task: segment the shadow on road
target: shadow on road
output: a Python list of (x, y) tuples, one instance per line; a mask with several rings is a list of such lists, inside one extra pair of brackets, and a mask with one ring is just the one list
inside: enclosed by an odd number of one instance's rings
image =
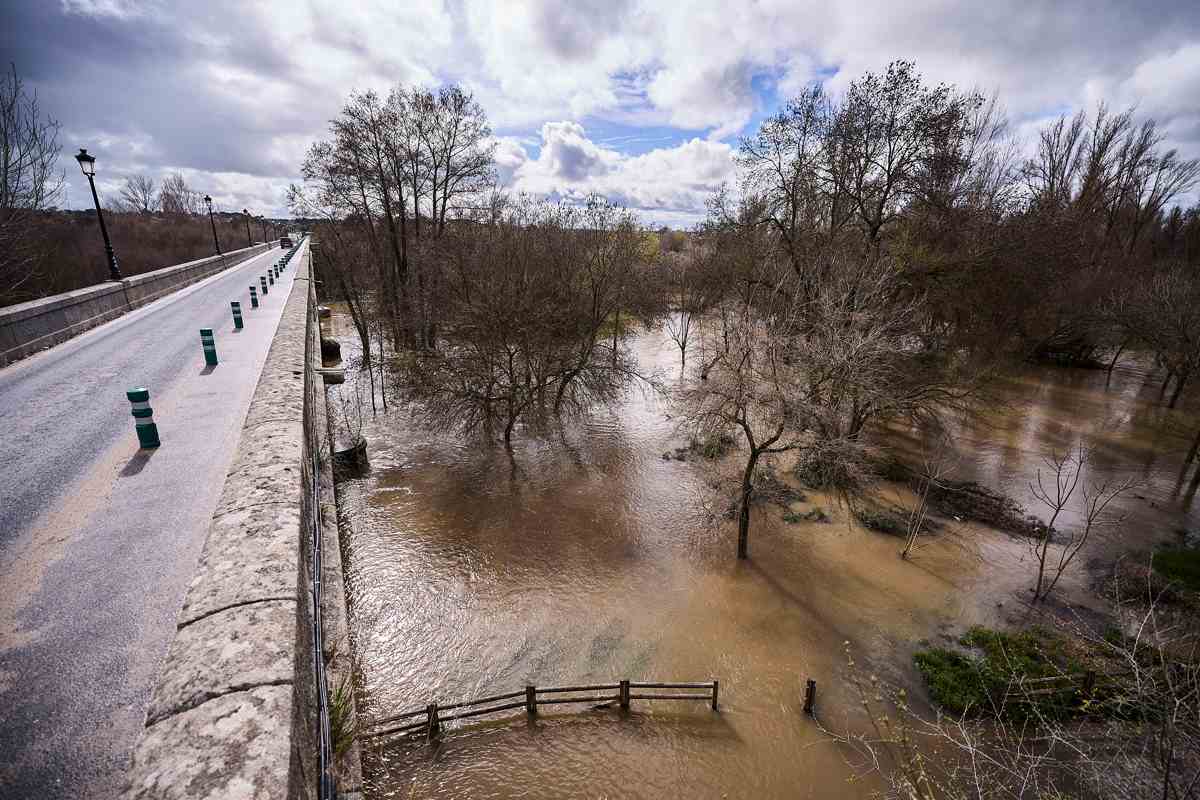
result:
[(198, 373), (201, 375), (207, 375), (212, 373), (216, 369), (216, 365), (207, 365)]
[(145, 466), (157, 451), (157, 447), (148, 449), (139, 449), (137, 453), (126, 465), (122, 470), (120, 474), (121, 477), (128, 477), (136, 475), (141, 472)]

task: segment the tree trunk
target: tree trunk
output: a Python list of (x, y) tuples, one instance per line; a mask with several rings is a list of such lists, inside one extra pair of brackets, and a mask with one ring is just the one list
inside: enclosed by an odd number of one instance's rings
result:
[(743, 475), (741, 499), (739, 513), (739, 520), (737, 554), (738, 559), (748, 559), (748, 539), (751, 510), (751, 504), (753, 497), (753, 478), (756, 465), (760, 452), (752, 449)]
[(1123, 340), (1112, 357), (1107, 368), (1106, 381), (1106, 385), (1111, 380), (1111, 376), (1116, 363), (1123, 352), (1127, 344), (1127, 340)]
[(1200, 429), (1198, 429), (1192, 444), (1185, 458), (1184, 463), (1185, 467), (1193, 461), (1200, 450)]
[(510, 412), (506, 425), (504, 433), (504, 438), (506, 449), (512, 450), (511, 441), (512, 434), (517, 417)]
[(1175, 408), (1178, 400), (1187, 381), (1188, 377), (1187, 373), (1184, 373), (1177, 376), (1175, 389), (1168, 404), (1168, 408)]
[(1162, 400), (1164, 396), (1172, 378), (1174, 377), (1174, 372), (1168, 368), (1166, 377), (1160, 388), (1159, 400)]
[(617, 309), (613, 332), (612, 347), (612, 363), (615, 370), (617, 364), (618, 340), (618, 333), (620, 326), (620, 308)]
[(1200, 489), (1200, 468), (1197, 468), (1194, 473), (1185, 495), (1183, 505), (1184, 509), (1189, 509), (1198, 489)]

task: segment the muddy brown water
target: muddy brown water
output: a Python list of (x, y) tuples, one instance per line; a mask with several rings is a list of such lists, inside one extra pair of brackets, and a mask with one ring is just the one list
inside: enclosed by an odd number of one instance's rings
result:
[[(364, 747), (365, 786), (369, 798), (722, 798), (835, 798), (868, 796), (879, 784), (860, 770), (852, 753), (833, 743), (801, 712), (804, 680), (817, 679), (819, 715), (829, 728), (861, 732), (866, 721), (845, 678), (845, 641), (868, 671), (920, 691), (910, 658), (923, 640), (940, 641), (975, 623), (1001, 623), (1021, 608), (1032, 566), (1024, 542), (979, 525), (948, 524), (907, 562), (898, 559), (899, 540), (861, 529), (830, 499), (811, 494), (793, 510), (824, 509), (833, 522), (787, 524), (778, 505), (755, 509), (748, 562), (736, 561), (733, 524), (707, 522), (709, 465), (661, 457), (684, 443), (668, 403), (636, 391), (615, 407), (559, 433), (519, 436), (511, 458), (500, 445), (415, 428), (398, 408), (367, 421), (371, 471), (339, 485), (339, 505), (352, 528), (343, 538), (360, 714), (365, 722), (418, 707), (538, 686), (631, 680), (721, 680), (720, 713), (702, 704), (634, 703), (633, 713), (581, 708), (456, 728), (436, 744), (400, 739)], [(1188, 415), (1156, 407), (1157, 389), (1136, 370), (1120, 370), (1106, 389), (1103, 372), (1029, 370), (998, 387), (1009, 407), (957, 428), (958, 478), (977, 480), (1033, 506), (1026, 487), (1046, 450), (1084, 439), (1099, 449), (1093, 476), (1134, 471), (1145, 483), (1123, 502), (1127, 523), (1097, 540), (1086, 555), (1091, 563), (1132, 544), (1147, 547), (1198, 521), (1173, 494)], [(663, 334), (648, 331), (635, 342), (640, 362), (677, 374), (678, 351)], [(1087, 563), (1065, 578), (1062, 596), (1086, 604)], [(353, 337), (344, 317), (334, 317), (345, 352), (353, 359)], [(917, 452), (918, 441), (901, 430), (895, 440)], [(890, 487), (891, 498), (907, 502), (905, 490)]]

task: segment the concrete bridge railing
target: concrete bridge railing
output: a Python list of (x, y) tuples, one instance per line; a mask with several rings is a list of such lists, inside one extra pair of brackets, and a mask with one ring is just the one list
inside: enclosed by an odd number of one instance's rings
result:
[[(323, 585), (322, 612), (326, 627), (326, 663), (347, 627), (323, 380), (315, 369), (320, 366), (319, 326), (307, 247), (292, 262), (297, 274), (251, 403), (198, 566), (177, 619), (177, 631), (154, 689), (144, 730), (132, 755), (125, 800), (286, 799), (318, 796), (318, 693), (314, 677), (313, 532), (321, 532)], [(355, 750), (338, 763), (340, 792), (355, 792), (361, 785)]]
[(0, 367), (57, 344), (198, 281), (229, 268), (270, 249), (273, 244), (262, 244), (137, 275), (117, 281), (112, 281), (0, 309)]

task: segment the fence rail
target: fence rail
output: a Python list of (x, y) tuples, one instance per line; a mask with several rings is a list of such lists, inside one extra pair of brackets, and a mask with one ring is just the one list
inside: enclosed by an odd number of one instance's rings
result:
[[(521, 690), (443, 705), (433, 702), (425, 707), (389, 716), (369, 725), (370, 729), (358, 738), (365, 739), (424, 732), (431, 739), (439, 736), (443, 723), (505, 712), (521, 708), (530, 716), (537, 715), (539, 706), (550, 705), (581, 704), (591, 705), (617, 703), (621, 709), (628, 710), (632, 700), (703, 701), (709, 703), (713, 711), (718, 710), (719, 681), (699, 682), (639, 682), (621, 680), (615, 683), (557, 687), (527, 686)], [(671, 690), (671, 693), (655, 692), (637, 692), (633, 690)], [(412, 722), (402, 722), (419, 718)]]
[(1098, 676), (1096, 672), (1090, 670), (1082, 673), (1070, 673), (1040, 678), (1024, 679), (1006, 689), (1004, 698), (1005, 702), (1034, 702), (1031, 698), (1063, 694), (1073, 694), (1088, 698), (1098, 687), (1113, 682), (1106, 676)]

